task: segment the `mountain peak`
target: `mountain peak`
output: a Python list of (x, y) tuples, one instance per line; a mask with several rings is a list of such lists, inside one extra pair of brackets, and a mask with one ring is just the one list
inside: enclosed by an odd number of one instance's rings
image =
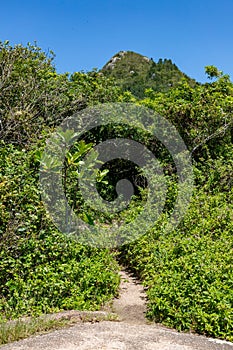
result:
[(147, 57), (132, 51), (120, 51), (114, 55), (104, 66), (102, 69), (103, 71), (116, 69), (115, 68), (120, 65), (124, 67), (126, 69), (123, 69), (129, 71), (131, 67), (137, 70), (139, 69), (141, 65), (150, 64), (151, 60)]
[(119, 51), (103, 66), (102, 71), (105, 75), (110, 76), (116, 79), (117, 83), (123, 90), (132, 92), (136, 97), (143, 98), (145, 95), (145, 89), (151, 88), (155, 91), (166, 91), (173, 86), (176, 86), (182, 79), (186, 79), (189, 84), (194, 86), (195, 81), (179, 70), (179, 68), (169, 59), (161, 59), (161, 57), (157, 63), (152, 59), (132, 51)]

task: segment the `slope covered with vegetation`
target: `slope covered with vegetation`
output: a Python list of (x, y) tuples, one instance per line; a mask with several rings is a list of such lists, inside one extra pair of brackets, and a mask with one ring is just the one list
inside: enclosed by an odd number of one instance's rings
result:
[[(88, 309), (98, 308), (116, 294), (118, 286), (116, 255), (126, 265), (139, 275), (147, 288), (148, 298), (148, 318), (182, 330), (190, 330), (224, 339), (233, 340), (233, 271), (232, 267), (233, 259), (233, 191), (232, 187), (233, 151), (233, 85), (229, 77), (211, 65), (205, 68), (211, 81), (205, 84), (197, 84), (182, 73), (168, 60), (156, 63), (135, 53), (124, 53), (107, 63), (103, 70), (86, 73), (58, 74), (53, 65), (53, 55), (47, 56), (37, 47), (30, 45), (26, 47), (18, 46), (12, 47), (7, 43), (0, 43), (0, 135), (1, 139), (0, 170), (0, 307), (2, 319), (69, 308)], [(163, 152), (163, 146), (132, 126), (127, 129), (118, 125), (115, 130), (112, 124), (88, 134), (82, 142), (84, 152), (94, 145), (112, 137), (127, 137), (137, 141), (141, 138), (160, 157), (169, 191), (166, 201), (166, 207), (152, 229), (130, 244), (121, 246), (118, 251), (88, 247), (60, 233), (49, 218), (41, 200), (38, 182), (41, 150), (45, 147), (45, 140), (64, 118), (93, 105), (118, 101), (127, 102), (152, 109), (168, 119), (176, 128), (184, 140), (191, 154), (195, 179), (195, 187), (190, 205), (184, 219), (176, 229), (170, 232), (163, 230), (173, 209), (173, 202), (177, 192), (176, 172), (168, 154)], [(105, 199), (112, 200), (116, 198), (115, 183), (123, 177), (131, 180), (138, 170), (126, 162), (110, 162), (102, 168), (103, 174), (98, 184), (98, 189)], [(103, 215), (98, 218), (107, 225), (113, 220), (124, 220), (133, 221), (138, 212), (143, 209), (146, 199), (147, 183), (141, 178), (133, 203), (124, 211), (114, 216)], [(83, 205), (76, 186), (72, 188), (72, 183), (77, 180), (76, 154), (72, 150), (66, 163), (70, 163), (67, 184), (67, 195), (71, 203)], [(94, 224), (91, 210), (84, 206), (81, 215)]]
[(195, 80), (190, 78), (179, 70), (177, 66), (169, 59), (160, 60), (156, 63), (154, 60), (131, 51), (120, 51), (109, 60), (102, 69), (102, 71), (106, 76), (115, 78), (119, 86), (125, 91), (130, 91), (135, 96), (142, 99), (145, 95), (145, 91), (147, 88), (151, 88), (155, 91), (166, 91), (175, 86), (184, 78), (191, 86), (195, 85)]

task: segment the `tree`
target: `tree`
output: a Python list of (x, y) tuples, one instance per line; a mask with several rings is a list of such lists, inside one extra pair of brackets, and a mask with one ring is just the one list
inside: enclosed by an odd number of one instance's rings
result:
[(53, 63), (54, 57), (54, 53), (45, 54), (38, 46), (29, 44), (24, 48), (22, 45), (10, 46), (9, 42), (0, 43), (0, 87), (1, 91), (0, 100), (0, 138), (8, 143), (12, 143), (20, 145), (25, 145), (30, 143), (41, 137), (42, 130), (58, 125), (63, 119), (84, 108), (90, 104), (95, 104), (101, 102), (114, 101), (118, 98), (119, 90), (112, 79), (107, 78), (99, 73), (95, 71), (87, 73), (74, 73), (71, 77), (69, 73), (59, 74), (56, 71)]
[(208, 66), (205, 67), (205, 72), (208, 76), (209, 79), (217, 78), (221, 76), (222, 76), (223, 72), (218, 70), (217, 67), (216, 67), (212, 65)]

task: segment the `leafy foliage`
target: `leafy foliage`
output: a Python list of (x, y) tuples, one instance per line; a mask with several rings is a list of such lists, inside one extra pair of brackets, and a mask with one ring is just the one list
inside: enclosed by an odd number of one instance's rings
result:
[(87, 73), (74, 73), (70, 76), (68, 73), (60, 74), (57, 73), (53, 64), (54, 56), (53, 51), (47, 56), (38, 46), (29, 44), (25, 47), (18, 45), (14, 47), (10, 46), (8, 42), (0, 43), (0, 87), (1, 91), (0, 100), (0, 138), (9, 143), (24, 145), (29, 144), (42, 137), (42, 133), (50, 127), (56, 126), (66, 117), (84, 108), (89, 104), (114, 101), (118, 98), (119, 90), (113, 81), (94, 71)]
[(122, 254), (123, 260), (144, 280), (144, 284), (147, 288), (147, 294), (149, 299), (148, 310), (148, 316), (155, 321), (180, 330), (194, 330), (199, 333), (230, 340), (233, 340), (232, 315), (232, 304), (233, 300), (232, 283), (232, 245), (233, 219), (232, 194), (205, 194), (201, 191), (196, 191), (193, 201), (183, 223), (179, 229), (168, 234), (163, 233), (163, 226), (166, 222), (166, 216), (160, 224), (152, 233), (146, 235), (137, 242), (125, 248)]
[(105, 250), (100, 251), (83, 246), (59, 233), (48, 217), (41, 202), (38, 181), (38, 170), (35, 162), (37, 149), (29, 152), (16, 150), (12, 145), (6, 146), (2, 143), (1, 156), (1, 174), (0, 178), (1, 190), (1, 222), (0, 283), (0, 307), (3, 317), (15, 317), (27, 314), (36, 314), (64, 309), (97, 309), (106, 301), (115, 294), (118, 286), (117, 265), (109, 251)]
[(215, 157), (220, 155), (226, 144), (232, 145), (232, 131), (233, 121), (232, 117), (233, 99), (233, 85), (228, 75), (222, 75), (218, 80), (212, 83), (207, 83), (202, 85), (198, 85), (194, 88), (189, 86), (186, 81), (181, 81), (178, 86), (165, 93), (152, 93), (149, 89), (147, 92), (148, 96), (139, 103), (153, 109), (171, 121), (174, 126), (178, 129), (185, 142), (195, 159), (199, 159), (202, 157)]
[(185, 82), (181, 82), (179, 86), (164, 94), (148, 91), (148, 97), (140, 102), (166, 116), (179, 130), (192, 153), (196, 185), (191, 204), (183, 221), (176, 230), (169, 233), (164, 232), (164, 228), (169, 218), (169, 212), (165, 213), (156, 224), (153, 230), (133, 244), (123, 247), (120, 254), (122, 261), (140, 276), (148, 290), (148, 317), (156, 321), (179, 330), (193, 330), (200, 333), (233, 341), (232, 318), (233, 314), (232, 263), (233, 204), (232, 170), (233, 166), (232, 129), (232, 84), (228, 76), (221, 74), (216, 81), (192, 88)]
[(11, 47), (8, 42), (0, 43), (0, 84), (1, 88), (0, 105), (0, 242), (1, 249), (0, 270), (0, 309), (3, 318), (12, 318), (28, 314), (38, 314), (55, 310), (75, 308), (80, 309), (97, 309), (117, 292), (117, 288), (119, 281), (117, 273), (118, 268), (113, 256), (108, 250), (100, 251), (83, 246), (59, 233), (49, 218), (41, 201), (38, 179), (40, 155), (46, 138), (56, 125), (68, 116), (90, 104), (116, 100), (119, 90), (113, 81), (94, 71), (88, 73), (58, 74), (53, 65), (54, 54), (51, 52), (48, 57), (38, 46), (29, 44), (25, 47), (18, 45)]

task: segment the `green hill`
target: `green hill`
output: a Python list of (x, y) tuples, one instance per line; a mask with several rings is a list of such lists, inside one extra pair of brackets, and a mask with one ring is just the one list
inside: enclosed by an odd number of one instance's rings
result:
[(179, 70), (179, 68), (169, 59), (160, 59), (157, 63), (151, 58), (146, 57), (134, 52), (128, 51), (120, 51), (109, 60), (104, 66), (101, 71), (107, 76), (115, 77), (119, 85), (123, 90), (132, 92), (136, 97), (143, 98), (145, 95), (145, 89), (151, 88), (157, 92), (159, 91), (164, 92), (175, 86), (184, 78), (191, 86), (195, 85), (195, 81)]

